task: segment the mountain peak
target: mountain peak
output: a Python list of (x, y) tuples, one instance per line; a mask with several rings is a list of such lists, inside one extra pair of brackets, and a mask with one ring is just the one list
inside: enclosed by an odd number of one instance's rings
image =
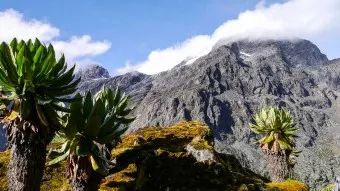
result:
[(214, 45), (213, 50), (215, 50), (219, 47), (225, 45), (233, 46), (237, 45), (239, 52), (239, 54), (244, 56), (249, 59), (263, 57), (269, 57), (275, 55), (281, 55), (287, 64), (298, 67), (303, 66), (315, 66), (325, 64), (328, 60), (327, 56), (321, 52), (317, 46), (311, 42), (307, 40), (295, 38), (296, 39), (282, 40), (241, 40), (234, 42), (229, 41), (231, 40), (220, 40)]
[(93, 65), (89, 65), (83, 68), (80, 68), (76, 74), (77, 77), (81, 77), (83, 81), (84, 80), (90, 80), (104, 78), (110, 78), (109, 72), (104, 68), (103, 67), (98, 65), (92, 64)]

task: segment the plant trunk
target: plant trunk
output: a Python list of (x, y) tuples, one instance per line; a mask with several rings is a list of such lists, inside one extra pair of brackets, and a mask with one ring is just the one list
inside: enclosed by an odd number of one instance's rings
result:
[(40, 191), (40, 184), (43, 174), (46, 158), (46, 147), (52, 136), (44, 137), (47, 139), (40, 139), (41, 135), (37, 133), (38, 126), (33, 124), (28, 121), (21, 120), (18, 118), (7, 125), (7, 137), (10, 148), (11, 149), (10, 158), (7, 171), (8, 181), (8, 191)]
[(92, 166), (89, 158), (85, 157), (69, 156), (68, 159), (68, 164), (67, 173), (70, 185), (71, 185), (72, 189), (72, 191), (97, 191), (99, 187), (99, 185), (102, 179), (102, 176), (98, 173), (92, 169)]
[(281, 152), (278, 153), (274, 152), (272, 153), (267, 153), (268, 159), (268, 165), (269, 175), (272, 181), (275, 182), (283, 182), (287, 178), (289, 173), (288, 166), (288, 159), (285, 153)]
[(8, 180), (8, 191), (40, 191), (40, 184), (43, 174), (45, 164), (46, 156), (46, 145), (39, 143), (35, 144), (16, 144), (12, 145), (11, 150), (10, 159), (7, 172)]

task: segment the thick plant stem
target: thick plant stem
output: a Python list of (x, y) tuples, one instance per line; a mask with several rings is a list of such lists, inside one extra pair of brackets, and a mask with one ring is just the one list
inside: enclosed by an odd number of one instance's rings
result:
[[(45, 165), (46, 159), (46, 148), (48, 144), (51, 140), (54, 133), (43, 131), (41, 131), (45, 128), (42, 128), (38, 125), (34, 124), (30, 121), (17, 118), (11, 122), (7, 126), (7, 139), (11, 150), (7, 173), (8, 179), (8, 191), (39, 191)], [(44, 136), (44, 139), (40, 138)]]
[(69, 182), (72, 188), (72, 191), (94, 191), (98, 190), (101, 179), (102, 181), (102, 176), (98, 173), (92, 169), (92, 166), (88, 157), (83, 157), (69, 156), (68, 159), (68, 164), (67, 173), (69, 180)]
[(99, 187), (100, 182), (102, 178), (99, 173), (95, 174), (97, 175), (93, 174), (92, 174), (91, 178), (90, 178), (88, 183), (86, 183), (80, 180), (76, 180), (71, 182), (70, 183), (72, 187), (72, 191), (97, 191)]
[(8, 191), (40, 191), (40, 184), (43, 174), (44, 167), (46, 158), (46, 146), (39, 142), (35, 144), (31, 142), (30, 144), (13, 144), (11, 147), (10, 159), (7, 172), (8, 180)]
[(275, 182), (283, 182), (287, 178), (289, 173), (288, 166), (288, 159), (286, 155), (284, 153), (280, 152), (278, 153), (267, 153), (268, 159), (268, 165), (269, 175), (272, 181)]

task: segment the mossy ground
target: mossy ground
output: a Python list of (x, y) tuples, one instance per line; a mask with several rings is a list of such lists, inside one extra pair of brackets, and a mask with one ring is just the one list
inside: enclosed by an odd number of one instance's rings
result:
[[(101, 190), (200, 190), (237, 190), (241, 184), (253, 185), (254, 189), (263, 185), (263, 178), (257, 175), (249, 170), (242, 167), (234, 156), (215, 153), (213, 147), (213, 138), (209, 127), (201, 122), (195, 121), (190, 122), (181, 122), (171, 127), (150, 127), (144, 128), (123, 137), (120, 144), (111, 152), (117, 165), (115, 168), (111, 169), (112, 173), (101, 185)], [(188, 144), (198, 150), (209, 150), (215, 157), (214, 162), (198, 162), (193, 155), (185, 150)]]
[(180, 122), (173, 126), (169, 127), (147, 127), (139, 130), (133, 133), (127, 135), (123, 137), (121, 142), (112, 153), (114, 157), (128, 150), (134, 150), (140, 148), (141, 146), (145, 149), (148, 148), (152, 149), (157, 148), (162, 148), (169, 151), (184, 151), (185, 147), (190, 143), (194, 148), (199, 149), (206, 149), (213, 150), (212, 143), (213, 139), (210, 128), (206, 125), (200, 122), (196, 121), (190, 122)]
[(7, 166), (9, 162), (9, 159), (10, 151), (8, 150), (4, 152), (0, 152), (0, 190), (7, 190), (7, 178), (6, 176)]
[[(113, 158), (116, 164), (110, 171), (110, 175), (101, 181), (100, 191), (113, 190), (111, 191), (140, 190), (208, 190), (236, 190), (244, 190), (255, 191), (265, 187), (266, 179), (258, 175), (247, 169), (243, 168), (234, 156), (230, 155), (216, 153), (213, 149), (213, 138), (209, 127), (204, 124), (197, 121), (190, 122), (181, 122), (171, 127), (148, 127), (129, 134), (122, 137), (121, 141), (112, 152)], [(65, 177), (65, 162), (46, 168), (41, 188), (42, 191), (71, 190)], [(186, 150), (188, 144), (198, 150), (206, 150), (210, 152), (214, 155), (214, 161), (204, 162), (197, 162), (196, 158)], [(9, 151), (0, 153), (0, 190), (6, 190), (6, 168), (8, 163)], [(294, 186), (297, 191), (301, 188), (299, 183), (291, 182), (284, 184), (267, 184), (268, 188), (273, 189), (277, 186), (284, 190), (284, 185)]]
[(266, 184), (267, 188), (268, 191), (301, 191), (307, 191), (309, 190), (308, 186), (301, 182), (294, 180), (286, 180), (288, 181), (277, 183), (278, 182), (274, 182), (268, 183)]

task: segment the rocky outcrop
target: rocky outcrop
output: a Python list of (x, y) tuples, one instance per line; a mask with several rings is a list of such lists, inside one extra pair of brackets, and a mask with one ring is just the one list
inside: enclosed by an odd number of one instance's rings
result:
[[(286, 64), (290, 66), (300, 67), (307, 66), (319, 66), (323, 64), (328, 61), (327, 56), (321, 53), (318, 47), (311, 42), (307, 40), (300, 39), (296, 39), (286, 40), (260, 40), (254, 41), (244, 40), (236, 42), (238, 48), (241, 55), (247, 56), (248, 58), (269, 57), (273, 55), (280, 55), (284, 59)], [(213, 50), (218, 48), (226, 44), (231, 45), (232, 43), (221, 40), (214, 46)]]
[(196, 121), (177, 123), (175, 126), (162, 128), (160, 127), (151, 127), (140, 129), (123, 137), (120, 144), (112, 151), (113, 156), (116, 167), (110, 171), (114, 173), (107, 177), (105, 183), (101, 184), (101, 189), (108, 190), (112, 189), (123, 190), (226, 190), (237, 190), (242, 186), (256, 190), (264, 189), (267, 186), (264, 184), (267, 180), (247, 169), (243, 168), (234, 156), (215, 152), (213, 148), (213, 139), (210, 128), (204, 124)]
[(82, 76), (80, 77), (82, 77), (84, 81), (89, 80), (94, 80), (106, 78), (110, 78), (109, 72), (104, 68), (98, 65), (89, 65), (83, 68), (79, 68), (77, 71), (76, 77)]
[(243, 166), (263, 175), (267, 175), (264, 157), (260, 150), (253, 143), (258, 137), (249, 130), (248, 125), (253, 114), (263, 107), (275, 105), (285, 107), (292, 112), (300, 129), (297, 140), (297, 150), (304, 150), (298, 159), (296, 167), (296, 176), (313, 188), (319, 188), (332, 180), (335, 175), (340, 174), (339, 146), (338, 127), (340, 112), (338, 96), (340, 92), (338, 88), (340, 82), (339, 61), (328, 61), (327, 57), (311, 42), (299, 39), (280, 41), (241, 41), (230, 43), (219, 42), (209, 54), (198, 59), (193, 64), (187, 65), (183, 63), (171, 70), (150, 76), (138, 73), (133, 73), (93, 82), (87, 81), (80, 85), (80, 92), (89, 89), (96, 91), (104, 85), (114, 88), (118, 85), (131, 96), (131, 105), (135, 108), (134, 113), (137, 117), (136, 121), (130, 127), (129, 131), (134, 131), (145, 126), (168, 126), (182, 120), (202, 120), (212, 128), (215, 140), (215, 149), (220, 152), (235, 155)]

